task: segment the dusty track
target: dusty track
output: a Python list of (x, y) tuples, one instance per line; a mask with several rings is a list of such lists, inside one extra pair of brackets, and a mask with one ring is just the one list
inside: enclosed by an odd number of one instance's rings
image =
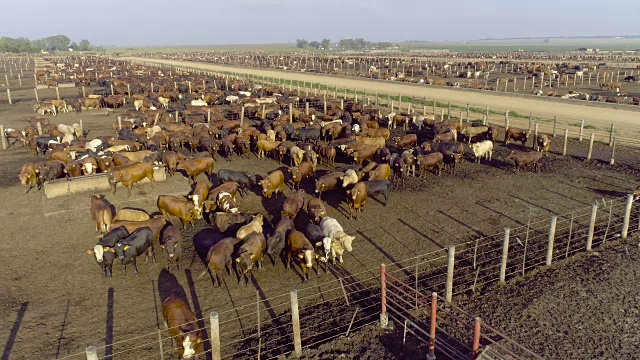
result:
[(585, 119), (586, 123), (604, 127), (614, 123), (618, 129), (632, 129), (637, 128), (637, 123), (640, 116), (638, 112), (608, 108), (590, 107), (579, 104), (570, 104), (550, 102), (533, 97), (525, 99), (486, 92), (459, 91), (440, 87), (431, 87), (385, 81), (376, 81), (353, 78), (346, 78), (321, 74), (300, 73), (261, 69), (217, 65), (192, 62), (142, 58), (125, 57), (121, 59), (167, 64), (166, 65), (191, 67), (211, 71), (229, 71), (244, 74), (252, 74), (262, 76), (274, 76), (292, 80), (320, 83), (332, 87), (366, 90), (371, 93), (388, 94), (418, 97), (458, 103), (467, 103), (473, 106), (483, 107), (488, 105), (490, 109), (500, 111), (509, 110), (524, 114), (531, 112), (535, 114), (551, 116), (556, 115), (560, 118)]

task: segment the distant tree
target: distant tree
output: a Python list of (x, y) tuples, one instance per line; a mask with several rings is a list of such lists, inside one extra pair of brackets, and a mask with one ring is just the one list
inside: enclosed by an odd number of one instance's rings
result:
[(46, 50), (51, 51), (66, 51), (69, 47), (71, 40), (67, 36), (63, 35), (54, 35), (56, 36), (51, 36), (44, 39), (46, 43)]
[(73, 51), (78, 50), (78, 44), (76, 42), (72, 42), (69, 46), (69, 48), (75, 50)]
[(296, 46), (299, 48), (306, 48), (308, 44), (308, 41), (303, 39), (297, 39), (296, 42)]
[(329, 49), (331, 45), (331, 43), (330, 39), (326, 39), (326, 38), (322, 40), (321, 43), (322, 48), (327, 49)]
[(308, 44), (311, 48), (318, 49), (321, 47), (321, 43), (317, 41), (312, 41)]
[(86, 39), (82, 39), (78, 45), (78, 50), (81, 51), (89, 51), (93, 50), (94, 46), (87, 40)]
[(392, 43), (390, 42), (378, 42), (377, 44), (377, 48), (382, 49), (386, 49), (392, 47)]

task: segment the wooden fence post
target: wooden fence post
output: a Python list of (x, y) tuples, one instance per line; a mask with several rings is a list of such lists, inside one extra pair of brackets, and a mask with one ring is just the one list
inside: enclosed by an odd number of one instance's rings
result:
[(593, 133), (591, 133), (590, 138), (588, 152), (587, 156), (587, 160), (590, 160), (592, 156), (593, 145), (594, 143), (594, 138), (595, 134)]
[(610, 147), (613, 146), (613, 141), (615, 129), (615, 126), (612, 122), (610, 130), (609, 145)]
[(289, 123), (292, 123), (293, 121), (293, 104), (291, 103), (289, 103)]
[(162, 337), (162, 331), (161, 329), (157, 329), (158, 339), (160, 354), (160, 360), (164, 360), (164, 355)]
[(90, 346), (85, 349), (86, 357), (87, 360), (98, 360), (97, 351), (96, 347), (92, 345), (93, 346)]
[(383, 262), (380, 267), (380, 272), (381, 294), (381, 306), (380, 321), (380, 325), (382, 328), (386, 328), (388, 324), (388, 316), (386, 308), (386, 266)]
[(455, 254), (455, 245), (449, 245), (448, 250), (448, 257), (447, 274), (446, 281), (445, 298), (446, 302), (450, 303), (452, 301), (453, 287), (454, 270)]
[(84, 134), (83, 127), (83, 121), (81, 118), (79, 121), (79, 125), (80, 133), (83, 134)]
[(567, 152), (568, 133), (568, 128), (566, 128), (564, 132), (563, 150), (562, 153), (563, 156), (566, 156)]
[(510, 228), (505, 228), (504, 230), (504, 234), (502, 252), (502, 257), (499, 276), (499, 280), (500, 284), (505, 284), (506, 270), (507, 266), (508, 254), (509, 244), (510, 232)]
[(59, 88), (57, 85), (55, 88), (57, 100), (60, 100)]
[(8, 102), (11, 106), (12, 104), (11, 92), (10, 89), (7, 89), (7, 94)]
[(627, 238), (629, 226), (631, 212), (634, 198), (634, 194), (628, 194), (627, 197), (623, 222), (621, 233), (621, 239), (624, 240)]
[(615, 163), (615, 158), (614, 160), (615, 153), (615, 149), (616, 143), (615, 138), (614, 136), (612, 148), (610, 162), (610, 164), (612, 167)]
[(262, 104), (261, 119), (264, 119), (266, 116), (266, 108), (265, 104)]
[(469, 120), (470, 110), (470, 106), (471, 105), (467, 104), (466, 109), (466, 121), (468, 124)]
[(451, 101), (448, 101), (447, 119), (448, 121), (451, 117)]
[(584, 119), (581, 119), (580, 129), (579, 134), (579, 141), (581, 142), (583, 139), (584, 123), (585, 122)]
[(37, 88), (34, 88), (34, 90), (36, 102), (39, 102), (39, 98)]
[(42, 126), (40, 121), (39, 120), (36, 124), (36, 128), (37, 128), (38, 135), (42, 135), (43, 134), (42, 131)]
[(294, 346), (294, 351), (297, 357), (300, 357), (302, 352), (300, 327), (299, 312), (298, 303), (297, 290), (290, 290), (291, 306), (291, 312), (293, 328)]
[(557, 216), (553, 216), (551, 219), (548, 237), (548, 245), (546, 257), (546, 263), (545, 261), (546, 266), (550, 266), (552, 262), (553, 252), (556, 228), (557, 220)]
[(305, 101), (305, 115), (307, 115), (308, 117), (309, 113), (309, 102), (307, 101)]
[(20, 86), (22, 86), (22, 78), (20, 74), (18, 74), (19, 87)]
[(593, 204), (592, 207), (590, 221), (588, 232), (588, 235), (586, 245), (586, 251), (591, 251), (592, 249), (592, 243), (594, 234), (595, 224), (597, 216), (598, 204)]
[(212, 360), (221, 360), (220, 332), (219, 325), (219, 313), (211, 311), (209, 315), (210, 319), (211, 327), (211, 346)]
[(3, 150), (7, 149), (8, 145), (7, 144), (7, 140), (5, 134), (3, 125), (0, 125), (0, 136), (2, 148)]
[(244, 126), (243, 125), (244, 119), (245, 108), (244, 105), (242, 105), (240, 115), (240, 127)]
[(509, 128), (509, 110), (507, 109), (505, 113), (505, 136), (506, 138), (506, 133)]
[(556, 114), (554, 117), (553, 129), (552, 133), (552, 137), (554, 137), (555, 139), (557, 126), (558, 120), (558, 118)]
[(427, 114), (427, 106), (425, 105), (423, 105), (423, 116), (426, 116)]
[(122, 117), (120, 116), (117, 117), (118, 127), (119, 132), (122, 128)]
[(534, 134), (532, 147), (535, 151), (537, 142), (539, 131), (539, 125), (537, 122), (534, 127)]

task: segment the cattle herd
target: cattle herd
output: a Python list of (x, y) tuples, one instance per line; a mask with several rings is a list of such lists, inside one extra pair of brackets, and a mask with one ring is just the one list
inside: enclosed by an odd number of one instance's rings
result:
[[(111, 279), (113, 262), (118, 259), (124, 276), (129, 263), (138, 274), (137, 258), (142, 255), (156, 263), (155, 250), (159, 248), (164, 255), (168, 270), (180, 269), (184, 240), (178, 227), (185, 228), (204, 218), (224, 237), (209, 249), (206, 258), (207, 268), (214, 284), (222, 284), (221, 275), (235, 271), (238, 280), (248, 282), (255, 267), (263, 271), (263, 260), (267, 255), (276, 264), (279, 257), (287, 269), (293, 264), (299, 266), (304, 281), (309, 280), (309, 272), (343, 262), (343, 253), (351, 251), (355, 237), (347, 234), (338, 220), (329, 216), (322, 198), (324, 192), (342, 193), (351, 217), (357, 218), (369, 198), (378, 197), (386, 204), (392, 190), (403, 189), (407, 177), (440, 176), (443, 170), (455, 175), (457, 165), (467, 157), (490, 164), (498, 132), (495, 127), (472, 123), (435, 121), (433, 116), (408, 113), (397, 113), (351, 101), (331, 100), (324, 103), (319, 99), (244, 81), (181, 73), (170, 75), (153, 68), (123, 64), (116, 71), (105, 63), (102, 73), (90, 81), (104, 86), (90, 96), (36, 104), (41, 117), (31, 117), (24, 129), (5, 129), (5, 136), (12, 142), (29, 146), (38, 160), (23, 165), (19, 178), (27, 192), (55, 179), (105, 173), (114, 194), (119, 183), (130, 192), (135, 184), (146, 178), (155, 186), (154, 168), (162, 164), (169, 177), (184, 175), (192, 184), (192, 191), (181, 196), (161, 195), (157, 197), (157, 214), (129, 208), (116, 209), (103, 195), (90, 195), (90, 215), (102, 237), (88, 252), (99, 264), (103, 277)], [(90, 138), (79, 124), (54, 124), (43, 109), (55, 116), (72, 104), (80, 111), (95, 106), (126, 106), (128, 99), (136, 109), (126, 109), (113, 125), (115, 134)], [(193, 321), (193, 314), (182, 300), (170, 297), (162, 304), (165, 320), (179, 344), (180, 355), (185, 356), (202, 351), (200, 331), (175, 326)], [(276, 221), (272, 231), (264, 231), (264, 214), (244, 212), (238, 199), (252, 192), (277, 202), (282, 199), (280, 214), (272, 214)], [(536, 151), (513, 151), (507, 158), (519, 168), (532, 164), (538, 172), (543, 152), (549, 151), (549, 138), (544, 134), (536, 138)], [(258, 174), (248, 170), (217, 169), (240, 157), (253, 157), (260, 159), (271, 158), (276, 169), (266, 174)], [(532, 133), (508, 128), (504, 140), (525, 144)], [(301, 211), (310, 219), (302, 225), (294, 221)], [(315, 197), (305, 194), (315, 191)]]

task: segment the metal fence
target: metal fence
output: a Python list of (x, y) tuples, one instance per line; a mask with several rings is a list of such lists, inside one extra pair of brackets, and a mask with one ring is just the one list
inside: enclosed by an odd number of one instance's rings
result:
[[(355, 274), (348, 273), (339, 266), (329, 265), (326, 270), (337, 278), (324, 284), (321, 289), (316, 286), (301, 288), (266, 300), (257, 293), (255, 302), (197, 319), (198, 327), (203, 330), (204, 351), (216, 359), (254, 358), (271, 359), (312, 348), (373, 324), (385, 325), (390, 317), (398, 324), (404, 324), (404, 331), (428, 342), (432, 348), (450, 358), (475, 358), (485, 351), (495, 358), (536, 358), (531, 353), (506, 336), (452, 304), (458, 294), (483, 292), (498, 283), (503, 283), (581, 252), (591, 251), (612, 240), (623, 239), (640, 228), (640, 208), (634, 205), (634, 195), (627, 195), (546, 219), (529, 221), (527, 225), (509, 229), (493, 235), (471, 240), (465, 243), (384, 265), (382, 270), (374, 268)], [(90, 347), (84, 352), (68, 356), (62, 359), (108, 359), (113, 357), (175, 359), (176, 353), (167, 329), (159, 329), (98, 348)], [(434, 302), (438, 304), (438, 320), (434, 337), (430, 317)], [(424, 294), (443, 294), (435, 298)]]

